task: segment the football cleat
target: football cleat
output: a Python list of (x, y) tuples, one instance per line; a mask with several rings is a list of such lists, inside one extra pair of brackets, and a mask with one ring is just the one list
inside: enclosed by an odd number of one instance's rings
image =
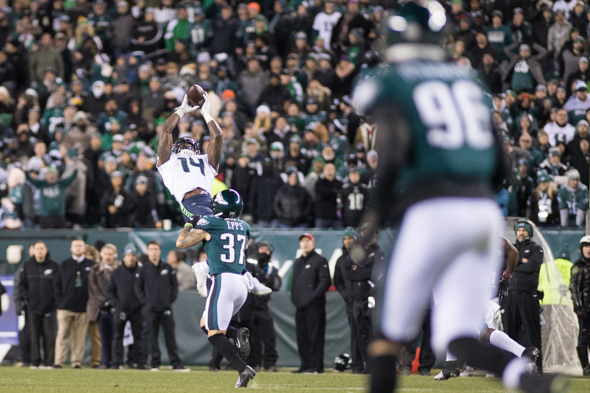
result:
[(454, 377), (458, 377), (459, 376), (461, 372), (457, 366), (457, 362), (455, 361), (446, 361), (443, 370), (433, 378), (436, 380), (446, 380)]
[(240, 374), (238, 380), (235, 385), (235, 388), (243, 387), (247, 387), (248, 383), (251, 379), (253, 379), (256, 374), (256, 372), (250, 366), (246, 366), (246, 369), (241, 373)]
[(535, 347), (527, 347), (523, 352), (521, 356), (521, 359), (525, 357), (530, 359), (531, 361), (527, 366), (527, 370), (529, 374), (534, 375), (538, 374), (537, 361), (538, 356), (540, 356), (540, 351)]
[(464, 371), (460, 373), (460, 377), (470, 377), (474, 375), (475, 371), (475, 370), (473, 367), (467, 366), (465, 370)]
[(557, 375), (549, 375), (535, 376), (527, 374), (523, 374), (520, 380), (520, 389), (527, 393), (567, 393), (569, 390), (569, 381), (564, 377)]
[(236, 347), (239, 351), (240, 356), (243, 360), (247, 359), (250, 353), (249, 334), (249, 330), (246, 328), (239, 328), (237, 334), (237, 338), (235, 342)]

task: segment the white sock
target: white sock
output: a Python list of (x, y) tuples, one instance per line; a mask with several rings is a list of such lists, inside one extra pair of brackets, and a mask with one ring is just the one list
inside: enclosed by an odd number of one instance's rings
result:
[(504, 386), (508, 389), (512, 390), (516, 390), (520, 388), (520, 381), (521, 377), (527, 370), (528, 361), (524, 359), (516, 358), (510, 361), (504, 370), (502, 375), (502, 379)]
[(507, 351), (513, 353), (516, 357), (521, 357), (523, 352), (524, 352), (525, 348), (512, 339), (504, 332), (498, 330), (494, 330), (489, 337), (490, 344)]

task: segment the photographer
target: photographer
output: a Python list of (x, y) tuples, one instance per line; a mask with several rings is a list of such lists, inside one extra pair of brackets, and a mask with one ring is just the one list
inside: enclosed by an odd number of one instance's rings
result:
[(582, 255), (573, 265), (571, 271), (571, 283), (570, 287), (574, 306), (574, 310), (578, 317), (580, 331), (577, 351), (583, 371), (583, 376), (590, 376), (590, 368), (588, 356), (588, 348), (590, 345), (590, 331), (588, 330), (590, 327), (590, 236), (584, 236), (580, 241), (580, 251)]
[[(271, 295), (259, 296), (248, 295), (254, 299), (251, 307), (254, 318), (254, 323), (256, 332), (263, 346), (263, 351), (256, 353), (251, 352), (250, 356), (254, 358), (258, 365), (264, 366), (265, 371), (273, 372), (277, 371), (276, 362), (278, 357), (276, 349), (276, 339), (273, 320), (269, 308)], [(274, 248), (270, 243), (263, 241), (256, 244), (257, 254), (257, 264), (248, 263), (247, 266), (253, 276), (259, 280), (264, 285), (277, 292), (280, 289), (282, 282), (277, 269), (270, 262)]]
[(373, 338), (373, 331), (371, 315), (371, 309), (375, 304), (370, 304), (369, 297), (372, 296), (375, 285), (374, 281), (372, 281), (373, 267), (381, 265), (384, 260), (384, 254), (377, 243), (378, 229), (369, 237), (368, 232), (369, 228), (368, 224), (363, 224), (358, 231), (357, 238), (366, 240), (363, 246), (364, 252), (363, 258), (358, 258), (353, 254), (351, 257), (352, 263), (349, 269), (343, 272), (344, 279), (351, 281), (352, 313), (352, 320), (355, 328), (350, 331), (354, 331), (357, 348), (352, 350), (353, 354), (356, 351), (360, 352), (365, 367), (355, 372), (367, 373), (368, 360), (368, 356), (367, 352), (369, 343)]

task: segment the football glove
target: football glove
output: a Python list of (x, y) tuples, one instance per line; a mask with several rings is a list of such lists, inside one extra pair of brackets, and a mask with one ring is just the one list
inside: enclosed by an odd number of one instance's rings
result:
[(200, 109), (201, 109), (201, 115), (204, 116), (206, 115), (204, 114), (210, 115), (210, 101), (209, 101), (207, 93), (206, 92), (203, 94), (204, 100), (204, 102)]
[(188, 98), (186, 93), (181, 104), (176, 110), (174, 113), (178, 115), (181, 119), (185, 116), (184, 115), (199, 109), (199, 106), (190, 106), (188, 103)]

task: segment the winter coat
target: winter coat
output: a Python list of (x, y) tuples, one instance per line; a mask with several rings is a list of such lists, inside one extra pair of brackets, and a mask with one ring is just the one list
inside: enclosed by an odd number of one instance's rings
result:
[(262, 92), (268, 84), (268, 77), (266, 73), (261, 70), (255, 74), (252, 74), (249, 70), (244, 70), (239, 74), (238, 81), (242, 91), (241, 100), (246, 106), (253, 107), (258, 105)]
[(326, 300), (325, 293), (328, 289), (331, 283), (329, 268), (327, 259), (314, 250), (306, 256), (302, 256), (296, 259), (293, 265), (291, 289), (291, 302), (298, 308), (306, 308), (314, 306), (319, 307), (325, 307)]
[(590, 312), (590, 261), (589, 261), (582, 257), (573, 264), (571, 271), (571, 281), (570, 288), (575, 312), (580, 314), (584, 312), (588, 315)]
[(88, 291), (87, 316), (90, 321), (96, 321), (101, 310), (108, 308), (106, 296), (106, 283), (110, 278), (114, 270), (118, 268), (121, 264), (119, 261), (115, 261), (113, 265), (109, 266), (102, 262), (93, 265), (88, 276)]
[(291, 226), (295, 226), (306, 223), (310, 217), (310, 213), (312, 212), (313, 204), (311, 197), (305, 188), (298, 185), (292, 186), (288, 184), (284, 184), (275, 195), (273, 205), (274, 211), (279, 220), (280, 223)]
[(19, 290), (18, 293), (19, 297), (18, 302), (26, 302), (26, 313), (45, 314), (57, 310), (57, 301), (54, 295), (54, 281), (58, 271), (58, 264), (54, 261), (48, 258), (42, 263), (37, 262), (35, 258), (33, 257), (25, 263), (20, 270)]
[(273, 208), (274, 197), (283, 185), (283, 181), (279, 175), (273, 173), (272, 168), (267, 172), (263, 171), (262, 175), (254, 177), (250, 189), (249, 199), (248, 200), (250, 204), (250, 212), (252, 215), (255, 222), (259, 220), (270, 221), (276, 218), (276, 215)]
[(342, 189), (343, 183), (336, 179), (330, 181), (322, 176), (315, 184), (315, 217), (318, 219), (337, 219), (337, 199)]

